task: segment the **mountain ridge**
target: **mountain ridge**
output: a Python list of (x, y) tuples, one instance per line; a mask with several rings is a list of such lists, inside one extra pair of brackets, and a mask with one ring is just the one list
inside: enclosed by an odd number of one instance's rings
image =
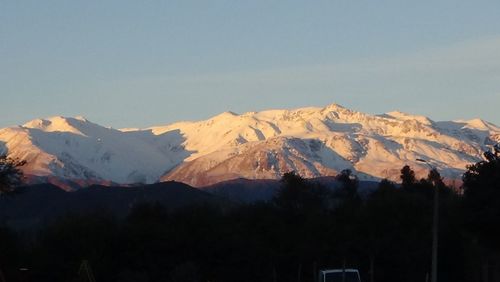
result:
[(287, 110), (270, 110), (237, 114), (233, 112), (225, 112), (203, 121), (187, 121), (140, 129), (115, 129), (98, 125), (82, 117), (69, 118), (58, 116), (45, 119), (36, 119), (19, 126), (0, 129), (0, 152), (28, 162), (23, 169), (26, 175), (40, 177), (56, 177), (67, 180), (104, 182), (108, 181), (119, 184), (150, 183), (173, 180), (200, 187), (238, 178), (257, 179), (278, 179), (283, 173), (293, 170), (307, 178), (333, 176), (344, 169), (351, 169), (364, 180), (374, 180), (384, 178), (398, 180), (399, 170), (406, 163), (414, 168), (418, 175), (424, 175), (428, 168), (425, 164), (417, 163), (416, 158), (425, 159), (440, 170), (445, 177), (458, 179), (468, 164), (481, 160), (483, 151), (500, 140), (500, 127), (480, 119), (452, 121), (434, 121), (427, 117), (394, 111), (379, 115), (372, 115), (348, 109), (334, 103), (324, 107), (310, 107)]

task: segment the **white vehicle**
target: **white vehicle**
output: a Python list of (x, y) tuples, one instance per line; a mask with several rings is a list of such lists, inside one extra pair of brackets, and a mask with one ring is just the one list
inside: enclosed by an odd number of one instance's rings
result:
[(359, 272), (357, 269), (331, 269), (329, 270), (321, 270), (319, 273), (319, 282), (361, 282)]

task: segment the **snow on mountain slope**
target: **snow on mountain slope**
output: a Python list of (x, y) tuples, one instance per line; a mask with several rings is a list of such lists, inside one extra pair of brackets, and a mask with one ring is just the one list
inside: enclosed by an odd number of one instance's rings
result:
[(186, 137), (185, 148), (195, 153), (181, 165), (162, 177), (162, 180), (174, 180), (181, 181), (197, 186), (209, 185), (220, 181), (237, 178), (264, 179), (277, 178), (286, 171), (295, 170), (306, 177), (311, 177), (335, 175), (340, 170), (350, 168), (360, 175), (362, 179), (387, 178), (398, 180), (400, 167), (408, 164), (415, 168), (419, 176), (425, 176), (427, 167), (415, 161), (419, 158), (427, 159), (447, 177), (458, 178), (468, 165), (481, 159), (482, 152), (487, 149), (487, 145), (500, 141), (498, 127), (485, 122), (470, 121), (466, 122), (435, 122), (426, 117), (394, 112), (376, 116), (350, 110), (336, 104), (332, 104), (324, 108), (305, 108), (294, 110), (275, 110), (242, 114), (226, 113), (205, 121), (174, 124), (166, 127), (153, 127), (153, 132), (159, 133), (174, 129), (179, 130)]
[(288, 137), (278, 137), (262, 141), (258, 141), (242, 145), (239, 149), (228, 154), (220, 154), (216, 152), (200, 157), (190, 162), (184, 163), (166, 176), (163, 180), (171, 180), (176, 179), (188, 182), (195, 187), (199, 187), (223, 181), (240, 178), (253, 179), (278, 179), (285, 173), (293, 170), (304, 177), (311, 178), (327, 175), (335, 175), (339, 172), (338, 168), (352, 168), (351, 164), (333, 151), (324, 146), (321, 142), (313, 139), (308, 140)]
[(389, 178), (398, 181), (399, 170), (406, 164), (411, 165), (421, 177), (429, 168), (415, 161), (418, 157), (425, 159), (438, 168), (443, 175), (450, 178), (459, 178), (467, 165), (481, 159), (483, 151), (493, 144), (500, 141), (500, 128), (483, 120), (435, 122), (426, 117), (397, 112), (392, 112), (380, 115), (370, 115), (350, 110), (336, 104), (321, 108), (310, 107), (292, 110), (273, 110), (238, 114), (226, 112), (204, 121), (192, 122), (182, 122), (145, 129), (127, 129), (117, 130), (100, 126), (80, 117), (76, 118), (56, 117), (34, 120), (24, 125), (0, 130), (0, 151), (6, 152), (12, 157), (28, 160), (24, 173), (37, 176), (55, 176), (67, 179), (91, 179), (112, 181), (117, 183), (152, 182), (160, 180), (176, 180), (196, 186), (204, 186), (227, 180), (239, 178), (260, 179), (277, 179), (285, 172), (294, 170), (306, 177), (331, 176), (346, 168), (351, 169), (363, 179)]
[[(26, 160), (28, 164), (23, 168), (26, 174), (38, 176), (48, 176), (52, 175), (67, 179), (84, 179), (107, 180), (119, 183), (150, 182), (155, 182), (161, 174), (180, 163), (187, 153), (176, 149), (172, 144), (181, 143), (183, 139), (174, 132), (160, 136), (153, 135), (150, 131), (123, 132), (109, 128), (103, 127), (81, 118), (52, 117), (48, 119), (40, 119), (29, 122), (22, 126), (0, 130), (0, 142), (10, 157)], [(161, 140), (163, 144), (158, 144)]]

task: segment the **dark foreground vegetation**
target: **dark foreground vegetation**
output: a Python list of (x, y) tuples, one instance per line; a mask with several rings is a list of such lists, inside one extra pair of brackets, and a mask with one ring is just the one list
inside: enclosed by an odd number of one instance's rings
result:
[(272, 201), (242, 205), (197, 205), (170, 210), (158, 204), (136, 205), (125, 219), (98, 210), (90, 214), (67, 215), (44, 226), (35, 232), (21, 232), (0, 226), (0, 281), (92, 281), (92, 276), (98, 281), (166, 281), (179, 282), (202, 281), (241, 281), (300, 282), (315, 281), (318, 269), (350, 267), (360, 269), (364, 281), (411, 281), (425, 282), (430, 272), (434, 191), (439, 191), (439, 230), (438, 281), (462, 281), (487, 282), (500, 281), (500, 159), (498, 154), (489, 153), (488, 160), (470, 167), (463, 177), (464, 189), (454, 190), (445, 186), (436, 170), (431, 170), (427, 179), (417, 180), (409, 166), (401, 170), (402, 184), (397, 186), (389, 181), (382, 181), (376, 191), (366, 198), (361, 198), (357, 192), (357, 179), (346, 170), (337, 177), (342, 187), (335, 190), (308, 181), (291, 172), (283, 176), (281, 188)]

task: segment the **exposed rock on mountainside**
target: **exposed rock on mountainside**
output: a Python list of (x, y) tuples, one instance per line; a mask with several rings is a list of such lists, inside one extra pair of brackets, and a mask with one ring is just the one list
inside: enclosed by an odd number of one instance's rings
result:
[(128, 129), (118, 130), (100, 126), (80, 117), (74, 118), (55, 117), (30, 121), (22, 126), (0, 129), (0, 152), (6, 153), (11, 157), (28, 161), (23, 171), (31, 177), (54, 177), (70, 180), (83, 180), (93, 182), (110, 181), (121, 184), (142, 182), (150, 183), (162, 180), (175, 180), (199, 187), (237, 178), (260, 179), (278, 179), (283, 173), (294, 170), (305, 177), (331, 176), (346, 168), (350, 169), (366, 180), (381, 178), (397, 179), (402, 166), (409, 163), (422, 177), (427, 169), (426, 165), (416, 162), (417, 158), (425, 159), (438, 168), (445, 177), (458, 179), (466, 166), (481, 159), (481, 153), (489, 146), (500, 141), (500, 128), (482, 120), (436, 122), (426, 117), (394, 112), (378, 115), (371, 115), (346, 109), (334, 103), (324, 108), (304, 108), (293, 110), (275, 110), (238, 114), (227, 112), (204, 121), (194, 122), (183, 122), (145, 129)]

